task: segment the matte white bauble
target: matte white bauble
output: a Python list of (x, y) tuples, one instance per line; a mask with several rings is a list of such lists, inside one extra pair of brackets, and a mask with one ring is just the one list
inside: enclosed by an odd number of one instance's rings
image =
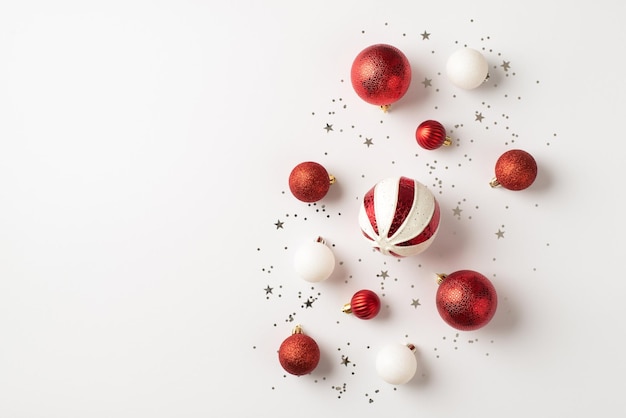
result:
[(465, 47), (454, 52), (448, 59), (446, 69), (449, 80), (456, 86), (467, 90), (476, 88), (482, 84), (488, 77), (488, 62), (479, 51)]
[(414, 353), (415, 348), (412, 344), (406, 345), (398, 343), (388, 345), (382, 348), (379, 352), (376, 361), (376, 370), (380, 377), (386, 382), (394, 385), (398, 385), (406, 383), (412, 379), (416, 372), (417, 368), (417, 360)]
[(299, 247), (295, 254), (294, 261), (294, 267), (298, 275), (303, 279), (309, 282), (320, 282), (328, 279), (334, 270), (335, 264), (335, 258), (333, 253), (322, 238), (318, 238), (306, 243)]

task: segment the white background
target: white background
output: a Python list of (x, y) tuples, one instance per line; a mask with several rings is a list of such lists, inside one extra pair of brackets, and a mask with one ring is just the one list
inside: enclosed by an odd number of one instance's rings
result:
[[(0, 417), (8, 417), (379, 416), (392, 413), (425, 416), (622, 416), (626, 408), (621, 386), (626, 367), (624, 360), (623, 199), (622, 124), (626, 93), (623, 81), (624, 4), (608, 0), (566, 7), (560, 2), (287, 2), (129, 1), (97, 2), (4, 1), (0, 3)], [(420, 259), (398, 261), (370, 252), (355, 227), (359, 196), (383, 176), (414, 175), (434, 189), (444, 213), (438, 241)], [(383, 41), (403, 48), (415, 71), (406, 104), (385, 115), (358, 100), (348, 84), (351, 60), (363, 47)], [(434, 274), (464, 268), (479, 270), (492, 279), (500, 295), (499, 310), (491, 324), (475, 333), (459, 335), (440, 321), (434, 309)], [(333, 277), (313, 289), (294, 278), (290, 268), (292, 249), (312, 234), (324, 234), (341, 263)], [(447, 54), (466, 44), (486, 51), (494, 77), (477, 92), (456, 92), (441, 74)], [(291, 312), (322, 348), (321, 364), (310, 376), (284, 376), (275, 352), (295, 323), (284, 320)], [(525, 192), (486, 188), (498, 154), (515, 145), (532, 151), (541, 167), (537, 183)], [(314, 159), (330, 166), (339, 180), (324, 203), (311, 207), (290, 197), (286, 184), (288, 173), (297, 162)], [(395, 389), (380, 380), (372, 369), (376, 349), (385, 342), (407, 340), (417, 345), (420, 370), (413, 382)], [(401, 138), (428, 116), (461, 124), (455, 149), (426, 154)], [(360, 286), (384, 293), (384, 315), (368, 323), (336, 312)], [(309, 294), (318, 296), (312, 310), (300, 307)], [(508, 125), (518, 135), (513, 145), (503, 138)], [(509, 59), (514, 76), (502, 73), (501, 61)], [(477, 110), (488, 116), (482, 123), (472, 119)], [(372, 149), (361, 144), (368, 135), (375, 138)], [(429, 91), (420, 82), (426, 77), (435, 80)], [(350, 366), (339, 364), (343, 354), (352, 359)], [(322, 128), (330, 121), (336, 130), (326, 133)], [(420, 298), (419, 308), (408, 305), (412, 298)], [(462, 216), (451, 215), (461, 201)], [(380, 271), (391, 274), (381, 286)], [(503, 227), (503, 240), (493, 233)]]

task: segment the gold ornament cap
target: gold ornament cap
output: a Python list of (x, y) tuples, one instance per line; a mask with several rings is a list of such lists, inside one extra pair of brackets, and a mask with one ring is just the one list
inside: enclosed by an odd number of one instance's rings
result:
[(439, 286), (447, 277), (447, 274), (441, 273), (439, 273), (438, 272), (436, 281)]

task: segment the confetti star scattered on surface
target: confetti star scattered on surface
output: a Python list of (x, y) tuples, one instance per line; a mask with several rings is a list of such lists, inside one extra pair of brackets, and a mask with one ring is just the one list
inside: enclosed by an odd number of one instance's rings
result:
[(327, 123), (325, 127), (324, 128), (327, 132), (327, 133), (331, 131), (333, 131), (333, 127), (332, 126), (334, 125)]
[(369, 149), (369, 146), (373, 145), (373, 138), (366, 138), (364, 142), (365, 146), (366, 144)]
[(347, 356), (343, 356), (342, 354), (342, 357), (341, 364), (346, 366), (347, 367), (350, 362), (351, 364), (351, 362), (348, 358)]
[(417, 308), (417, 306), (421, 306), (420, 301), (419, 303), (419, 299), (412, 299), (411, 305), (415, 308)]
[(388, 271), (382, 271), (381, 269), (381, 273), (378, 275), (384, 279), (387, 279), (385, 278), (389, 277)]
[(267, 296), (267, 294), (272, 294), (273, 288), (268, 285), (264, 290), (265, 290)]
[(463, 210), (459, 208), (459, 206), (455, 207), (457, 208), (451, 209), (453, 210), (453, 214), (454, 216), (458, 216), (460, 217), (462, 211)]
[(310, 299), (308, 299), (305, 303), (305, 308), (312, 308), (312, 305), (314, 301)]
[(498, 239), (503, 238), (504, 238), (504, 231), (500, 230), (502, 229), (497, 229), (499, 230), (495, 233), (495, 236), (496, 234)]
[(483, 117), (482, 112), (476, 112), (475, 117), (475, 121), (478, 121), (482, 123), (483, 118), (484, 120), (484, 115)]
[(425, 31), (420, 35), (422, 36), (422, 40), (426, 40), (429, 39), (430, 33), (429, 33), (426, 31)]
[(503, 61), (503, 64), (502, 62), (501, 67), (505, 70), (503, 71), (508, 71), (510, 67), (510, 62), (508, 61)]
[(430, 87), (432, 87), (432, 79), (425, 78), (421, 83), (423, 84), (425, 88)]
[(283, 227), (284, 222), (283, 222), (279, 220), (276, 220), (278, 221), (274, 224), (276, 227), (276, 229), (282, 229)]

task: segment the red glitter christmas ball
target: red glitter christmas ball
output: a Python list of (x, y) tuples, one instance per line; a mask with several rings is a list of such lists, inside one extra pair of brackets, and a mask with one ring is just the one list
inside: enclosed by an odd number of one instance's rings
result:
[(344, 305), (343, 312), (353, 314), (358, 318), (366, 320), (374, 318), (379, 313), (381, 305), (380, 299), (376, 293), (368, 289), (364, 289), (357, 292), (353, 295), (349, 304)]
[(522, 150), (516, 149), (507, 151), (500, 156), (496, 162), (495, 169), (495, 176), (489, 184), (493, 187), (501, 186), (510, 190), (522, 190), (527, 188), (535, 181), (537, 174), (537, 165), (535, 160), (532, 155)]
[(298, 200), (309, 203), (318, 201), (324, 197), (329, 190), (330, 186), (335, 180), (320, 163), (310, 162), (303, 162), (294, 167), (289, 176), (289, 187), (291, 192)]
[(279, 361), (284, 370), (291, 374), (299, 376), (311, 373), (318, 365), (320, 358), (320, 349), (314, 339), (302, 333), (301, 326), (296, 326), (292, 335), (286, 338), (282, 343), (278, 351)]
[(496, 312), (497, 304), (497, 295), (493, 284), (484, 276), (476, 271), (466, 270), (461, 270), (447, 275), (439, 275), (440, 281), (436, 296), (436, 305), (439, 313), (443, 320), (454, 328), (465, 331), (475, 330), (484, 326), (490, 321)]
[(406, 56), (396, 47), (385, 44), (378, 44), (367, 47), (359, 53), (353, 62), (351, 69), (351, 80), (353, 88), (359, 97), (368, 103), (380, 106), (385, 110), (393, 103), (397, 101), (405, 95), (411, 83), (411, 66)]
[(437, 149), (443, 145), (448, 146), (451, 142), (450, 138), (446, 136), (446, 131), (444, 127), (440, 122), (433, 120), (426, 120), (417, 127), (415, 134), (417, 143), (423, 148), (429, 150)]

